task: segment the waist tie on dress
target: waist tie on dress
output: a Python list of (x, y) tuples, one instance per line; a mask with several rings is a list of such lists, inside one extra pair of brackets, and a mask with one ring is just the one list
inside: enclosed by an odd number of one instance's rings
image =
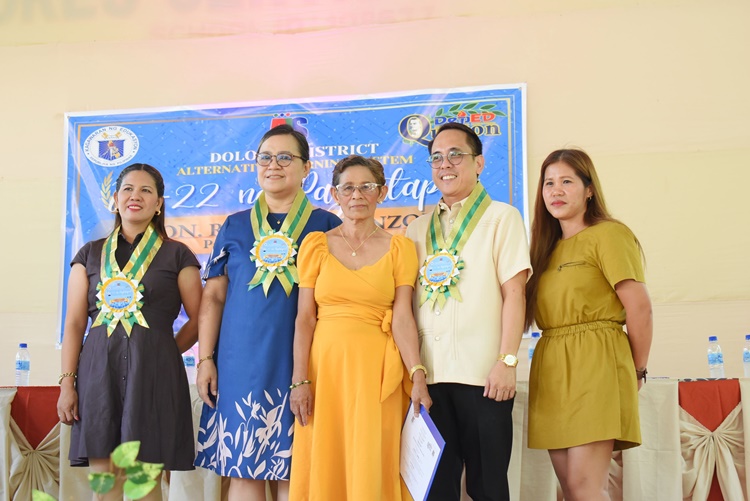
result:
[(544, 336), (560, 336), (570, 334), (578, 333), (591, 330), (606, 329), (615, 329), (620, 331), (624, 330), (621, 324), (613, 321), (608, 321), (602, 320), (571, 325), (547, 329), (543, 329), (542, 334)]
[(393, 337), (391, 327), (393, 316), (393, 310), (389, 309), (384, 311), (372, 309), (365, 315), (360, 307), (350, 309), (345, 305), (338, 305), (318, 309), (318, 319), (351, 318), (372, 325), (379, 325), (383, 333), (387, 336), (382, 367), (380, 402), (384, 402), (389, 397), (398, 389), (402, 382), (404, 373), (400, 353)]
[(400, 386), (402, 382), (404, 373), (400, 353), (393, 337), (391, 328), (391, 324), (393, 316), (393, 310), (387, 309), (381, 323), (381, 328), (388, 338), (386, 343), (383, 361), (381, 392), (381, 397), (380, 401), (383, 402), (395, 392)]

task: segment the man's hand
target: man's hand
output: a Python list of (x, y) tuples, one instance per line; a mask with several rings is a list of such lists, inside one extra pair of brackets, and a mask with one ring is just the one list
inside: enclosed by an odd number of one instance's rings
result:
[(494, 366), (487, 378), (483, 395), (485, 397), (498, 401), (510, 400), (515, 396), (516, 388), (516, 368), (508, 366), (500, 360)]

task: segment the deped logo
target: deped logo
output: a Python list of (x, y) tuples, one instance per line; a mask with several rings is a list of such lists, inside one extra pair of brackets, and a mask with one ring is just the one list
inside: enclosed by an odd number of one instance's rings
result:
[(130, 129), (119, 126), (106, 126), (98, 129), (88, 136), (84, 142), (83, 149), (85, 156), (92, 162), (98, 165), (109, 167), (113, 167), (125, 164), (135, 156), (139, 148), (139, 139)]
[(399, 132), (406, 143), (415, 142), (426, 147), (439, 127), (447, 123), (461, 123), (471, 128), (480, 136), (493, 136), (501, 135), (501, 127), (495, 119), (508, 116), (501, 111), (495, 109), (497, 105), (493, 103), (474, 103), (458, 103), (447, 108), (441, 107), (436, 109), (432, 119), (422, 114), (411, 114), (403, 117), (399, 123)]

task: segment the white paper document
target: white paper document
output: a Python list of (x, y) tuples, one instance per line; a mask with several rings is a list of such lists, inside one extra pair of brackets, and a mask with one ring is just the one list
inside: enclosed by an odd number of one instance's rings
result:
[(411, 403), (404, 422), (401, 439), (400, 466), (400, 473), (410, 493), (415, 501), (421, 501), (425, 500), (435, 474), (439, 460), (445, 445), (445, 441), (439, 433), (424, 407), (421, 408), (420, 415), (415, 417), (413, 403)]

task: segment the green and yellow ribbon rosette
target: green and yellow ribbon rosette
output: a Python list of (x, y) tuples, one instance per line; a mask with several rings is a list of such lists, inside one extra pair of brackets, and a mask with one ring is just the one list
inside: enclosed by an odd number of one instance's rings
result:
[(419, 272), (421, 284), (424, 288), (420, 300), (420, 305), (425, 302), (436, 303), (441, 309), (450, 296), (460, 302), (463, 301), (457, 286), (460, 274), (460, 270), (464, 268), (464, 262), (457, 253), (447, 249), (441, 249), (440, 251), (427, 257)]
[(256, 273), (248, 284), (249, 291), (261, 284), (266, 297), (273, 280), (277, 279), (289, 297), (295, 283), (299, 283), (299, 278), (296, 266), (296, 256), (298, 249), (297, 240), (308, 221), (313, 209), (301, 188), (297, 194), (294, 201), (279, 230), (275, 232), (267, 221), (268, 206), (263, 192), (254, 205), (250, 215), (253, 232), (258, 236), (250, 252), (250, 259), (256, 266)]
[(446, 240), (443, 235), (439, 214), (439, 206), (435, 207), (431, 221), (427, 231), (426, 248), (427, 257), (419, 271), (420, 283), (423, 288), (420, 295), (420, 307), (426, 303), (432, 308), (436, 305), (441, 309), (446, 303), (449, 297), (461, 302), (462, 298), (458, 286), (461, 270), (465, 268), (465, 263), (460, 257), (460, 253), (484, 213), (491, 203), (491, 199), (481, 183), (477, 183), (458, 215)]
[(97, 287), (97, 306), (99, 313), (91, 326), (107, 325), (107, 337), (111, 336), (117, 325), (122, 324), (128, 336), (131, 334), (133, 325), (138, 324), (145, 328), (150, 328), (141, 311), (144, 287), (140, 282), (163, 243), (161, 237), (150, 224), (123, 270), (120, 269), (115, 257), (119, 232), (119, 227), (107, 238), (102, 250), (100, 281)]

